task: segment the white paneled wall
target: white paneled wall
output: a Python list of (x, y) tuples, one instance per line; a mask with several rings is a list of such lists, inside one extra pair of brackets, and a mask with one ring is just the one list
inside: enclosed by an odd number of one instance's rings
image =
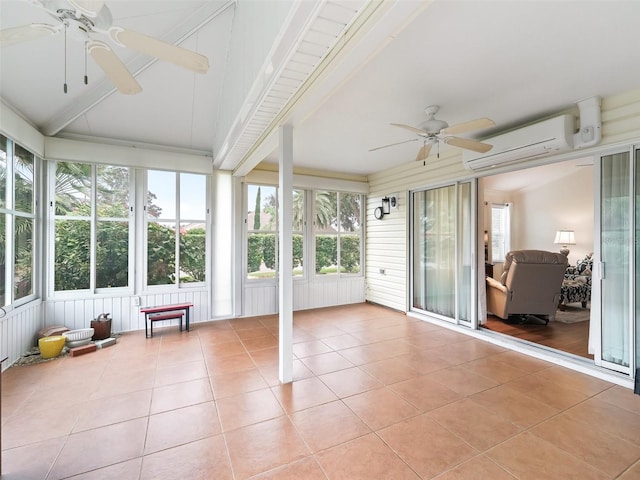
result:
[[(122, 297), (101, 297), (90, 299), (76, 299), (54, 300), (45, 303), (45, 325), (63, 325), (71, 329), (88, 328), (92, 320), (102, 313), (109, 313), (112, 319), (112, 333), (140, 330), (145, 329), (144, 315), (139, 312), (140, 307), (189, 302), (195, 304), (191, 312), (190, 321), (194, 323), (210, 320), (208, 301), (208, 293), (206, 289), (189, 289), (182, 292), (150, 294), (140, 296), (140, 306), (134, 305), (134, 297), (130, 296)], [(157, 322), (162, 326), (179, 324), (177, 320), (168, 320), (163, 322)]]
[(36, 332), (43, 326), (42, 305), (41, 301), (34, 301), (24, 306), (8, 312), (7, 315), (0, 319), (0, 359), (8, 356), (8, 360), (1, 366), (6, 369), (24, 353), (36, 345)]
[[(311, 281), (294, 281), (293, 306), (294, 310), (300, 310), (363, 302), (365, 298), (365, 281), (363, 276), (344, 276), (332, 278), (325, 277)], [(244, 307), (243, 316), (252, 316), (272, 314), (278, 313), (278, 286), (274, 283), (255, 282), (257, 283), (247, 285), (244, 290)]]

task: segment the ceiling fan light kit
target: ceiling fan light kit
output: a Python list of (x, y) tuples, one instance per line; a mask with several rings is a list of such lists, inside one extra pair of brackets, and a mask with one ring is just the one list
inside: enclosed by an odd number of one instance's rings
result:
[(490, 118), (480, 118), (450, 126), (447, 122), (435, 118), (440, 106), (432, 105), (425, 108), (425, 113), (427, 117), (426, 121), (421, 124), (419, 128), (404, 124), (395, 123), (391, 123), (391, 125), (407, 130), (417, 135), (418, 138), (377, 147), (368, 150), (373, 151), (392, 146), (417, 140), (422, 140), (423, 144), (416, 157), (416, 161), (421, 161), (425, 162), (431, 151), (433, 145), (439, 145), (441, 141), (449, 145), (476, 152), (485, 153), (492, 149), (492, 145), (468, 138), (453, 136), (462, 133), (491, 127), (496, 125)]
[[(35, 5), (39, 6), (60, 23), (56, 25), (37, 23), (7, 29), (0, 31), (0, 48), (30, 40), (56, 34), (63, 30), (65, 35), (65, 76), (66, 78), (66, 39), (67, 33), (71, 38), (84, 42), (86, 50), (121, 94), (136, 94), (143, 90), (124, 64), (113, 51), (109, 44), (96, 38), (101, 36), (109, 38), (120, 46), (169, 62), (194, 72), (203, 74), (208, 71), (209, 65), (207, 57), (196, 52), (136, 32), (112, 25), (112, 14), (103, 0), (31, 0)], [(67, 91), (65, 78), (64, 92)], [(87, 80), (85, 72), (85, 84)]]

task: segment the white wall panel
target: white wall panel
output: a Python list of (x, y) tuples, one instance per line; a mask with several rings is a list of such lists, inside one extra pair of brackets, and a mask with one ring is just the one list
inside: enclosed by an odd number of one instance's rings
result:
[[(141, 330), (145, 328), (144, 315), (138, 310), (143, 306), (161, 305), (188, 302), (192, 302), (194, 306), (191, 311), (190, 323), (195, 323), (210, 320), (208, 301), (208, 291), (205, 287), (201, 289), (187, 289), (172, 293), (152, 293), (140, 296), (140, 307), (134, 305), (132, 296), (100, 297), (84, 299), (76, 299), (52, 300), (45, 302), (45, 325), (64, 325), (72, 329), (86, 328), (90, 327), (90, 322), (102, 313), (109, 313), (112, 320), (112, 333)], [(169, 320), (160, 323), (161, 326), (178, 325), (178, 320)]]
[[(323, 277), (309, 281), (294, 281), (293, 311), (347, 304), (360, 303), (365, 301), (365, 279), (361, 276), (345, 276), (332, 278)], [(278, 292), (276, 284), (258, 283), (247, 285), (244, 290), (244, 309), (243, 316), (254, 316), (278, 313)]]
[(41, 301), (36, 301), (8, 312), (6, 316), (0, 319), (0, 359), (8, 356), (8, 360), (2, 364), (3, 369), (7, 368), (17, 360), (26, 352), (36, 345), (36, 333), (43, 327), (42, 314), (43, 307)]

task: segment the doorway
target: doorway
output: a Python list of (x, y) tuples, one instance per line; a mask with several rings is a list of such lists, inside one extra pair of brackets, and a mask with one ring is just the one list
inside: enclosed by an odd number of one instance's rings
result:
[[(486, 274), (501, 281), (505, 253), (510, 250), (541, 250), (557, 252), (566, 247), (569, 266), (574, 267), (581, 266), (581, 273), (591, 274), (591, 269), (583, 268), (584, 259), (589, 259), (594, 250), (594, 203), (595, 193), (594, 160), (588, 157), (479, 178), (478, 184), (481, 218), (485, 235)], [(480, 326), (498, 333), (594, 361), (594, 356), (588, 353), (588, 346), (591, 312), (591, 301), (576, 295), (565, 295), (554, 320), (547, 325), (542, 322), (511, 322), (489, 314), (486, 322)], [(568, 245), (556, 243), (558, 231), (571, 231), (575, 240)], [(590, 282), (591, 278), (581, 274), (580, 281)], [(591, 288), (583, 285), (587, 297)]]

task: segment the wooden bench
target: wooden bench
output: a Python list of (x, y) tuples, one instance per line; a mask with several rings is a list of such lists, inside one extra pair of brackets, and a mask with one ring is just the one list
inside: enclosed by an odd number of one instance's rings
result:
[(147, 307), (140, 308), (140, 312), (145, 314), (145, 332), (146, 338), (151, 338), (153, 335), (153, 323), (156, 321), (175, 319), (179, 319), (180, 323), (179, 324), (180, 331), (182, 331), (182, 318), (185, 317), (186, 330), (189, 331), (190, 327), (190, 308), (194, 305), (191, 303), (183, 303), (179, 304), (175, 304)]

